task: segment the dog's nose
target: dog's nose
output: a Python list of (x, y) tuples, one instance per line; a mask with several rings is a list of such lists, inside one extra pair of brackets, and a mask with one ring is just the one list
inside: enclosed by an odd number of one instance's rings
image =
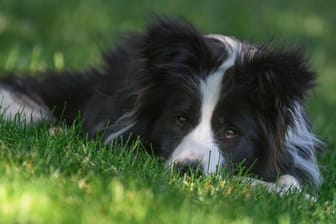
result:
[(196, 175), (198, 176), (203, 174), (202, 167), (201, 168), (201, 163), (198, 161), (189, 161), (185, 162), (178, 162), (174, 164), (174, 168), (178, 173), (183, 175), (185, 174), (190, 176), (191, 175)]

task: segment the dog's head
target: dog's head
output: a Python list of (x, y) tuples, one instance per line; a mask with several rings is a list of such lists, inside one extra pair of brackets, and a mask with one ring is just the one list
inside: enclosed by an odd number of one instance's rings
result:
[(273, 178), (275, 172), (279, 169), (284, 169), (291, 166), (291, 160), (286, 158), (285, 148), (287, 131), (308, 125), (304, 118), (304, 113), (301, 106), (307, 92), (314, 84), (313, 74), (307, 67), (301, 50), (275, 49), (267, 45), (260, 46), (242, 42), (226, 36), (218, 35), (202, 35), (193, 26), (186, 22), (161, 20), (148, 29), (137, 46), (137, 56), (142, 64), (142, 74), (137, 81), (138, 85), (138, 92), (136, 116), (138, 120), (147, 122), (144, 126), (147, 137), (153, 144), (159, 155), (165, 159), (168, 165), (174, 165), (183, 171), (192, 168), (198, 167), (206, 174), (215, 172), (219, 168), (225, 167), (231, 164), (240, 164), (251, 169), (256, 174), (266, 178)]

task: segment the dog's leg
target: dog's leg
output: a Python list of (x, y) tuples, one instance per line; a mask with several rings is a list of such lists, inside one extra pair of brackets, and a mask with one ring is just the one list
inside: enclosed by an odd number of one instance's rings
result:
[(34, 123), (38, 123), (44, 120), (51, 121), (54, 119), (51, 113), (47, 107), (33, 97), (31, 97), (28, 95), (24, 94), (9, 87), (3, 86), (0, 85), (0, 114), (4, 120), (15, 120), (18, 115), (21, 122), (28, 124)]
[(0, 113), (2, 113), (4, 119), (13, 120), (19, 112), (21, 120), (27, 123), (35, 123), (45, 119), (50, 120), (57, 120), (61, 119), (70, 124), (78, 118), (80, 111), (82, 115), (86, 103), (95, 92), (97, 87), (96, 84), (100, 77), (99, 75), (94, 72), (80, 73), (74, 73), (62, 72), (58, 73), (50, 71), (51, 72), (44, 73), (35, 78), (28, 75), (22, 76), (17, 76), (14, 74), (8, 75), (0, 78)]
[[(279, 179), (275, 182), (267, 182), (253, 178), (247, 177), (239, 177), (243, 182), (253, 187), (255, 187), (260, 186), (265, 187), (266, 190), (272, 193), (276, 193), (281, 196), (284, 196), (289, 193), (292, 192), (297, 191), (295, 192), (299, 192), (303, 191), (299, 183), (296, 179), (296, 178), (290, 175), (286, 174), (279, 177)], [(309, 194), (305, 194), (305, 198), (314, 202), (318, 200), (317, 199)]]
[(272, 183), (273, 182), (267, 182), (260, 180), (252, 178), (244, 178), (248, 184), (249, 183), (252, 186), (265, 186), (268, 191), (273, 192), (280, 193), (278, 194), (283, 194), (291, 190), (296, 190), (300, 191), (301, 189), (300, 185), (298, 182), (293, 176), (289, 175), (283, 175), (279, 177), (279, 178), (276, 182)]

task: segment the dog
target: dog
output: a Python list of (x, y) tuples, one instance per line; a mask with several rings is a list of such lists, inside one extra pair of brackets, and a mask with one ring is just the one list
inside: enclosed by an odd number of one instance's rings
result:
[(259, 45), (241, 41), (231, 37), (217, 34), (203, 35), (187, 20), (159, 18), (147, 27), (144, 32), (131, 34), (112, 50), (102, 53), (104, 65), (98, 68), (92, 68), (82, 71), (48, 71), (35, 78), (10, 74), (0, 79), (0, 88), (1, 112), (5, 120), (13, 120), (18, 112), (27, 124), (63, 119), (68, 124), (72, 124), (80, 116), (84, 130), (90, 137), (101, 135), (106, 146), (118, 138), (140, 138), (143, 144), (149, 146), (155, 155), (163, 159), (167, 167), (172, 167), (182, 173), (199, 170), (203, 175), (212, 175), (223, 169), (231, 169), (238, 164), (259, 180), (253, 178), (253, 184), (264, 184), (270, 189), (299, 189), (307, 184), (317, 188), (321, 183), (322, 179), (315, 154), (325, 146), (313, 133), (304, 106), (306, 99), (316, 82), (303, 52), (302, 48), (277, 47), (270, 44)]

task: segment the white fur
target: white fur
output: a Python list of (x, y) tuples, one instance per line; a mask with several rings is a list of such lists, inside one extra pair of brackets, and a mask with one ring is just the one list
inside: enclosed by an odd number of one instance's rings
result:
[(113, 141), (113, 140), (127, 131), (132, 128), (135, 124), (136, 123), (131, 123), (129, 124), (123, 128), (122, 128), (117, 131), (112, 133), (108, 136), (104, 142), (105, 145), (107, 145)]
[(182, 162), (195, 161), (200, 162), (203, 170), (206, 174), (210, 174), (216, 172), (218, 166), (224, 163), (224, 158), (218, 146), (215, 141), (211, 125), (211, 121), (214, 110), (219, 100), (222, 82), (222, 80), (227, 69), (234, 65), (237, 53), (234, 49), (231, 49), (231, 55), (218, 69), (215, 73), (211, 74), (204, 80), (200, 80), (199, 88), (202, 99), (201, 110), (201, 117), (198, 125), (187, 135), (183, 138), (181, 142), (174, 150), (171, 157), (167, 163), (171, 165), (175, 163)]
[[(246, 52), (243, 54), (239, 54), (239, 57), (241, 61), (245, 60), (246, 58), (244, 57), (253, 57), (254, 54), (257, 53), (258, 49), (253, 45), (246, 42), (242, 42), (238, 40), (233, 37), (226, 36), (218, 34), (208, 34), (210, 35), (205, 35), (205, 37), (215, 39), (221, 42), (227, 47), (228, 47), (237, 52)], [(247, 53), (248, 51), (248, 55)]]
[(206, 37), (219, 40), (220, 41), (226, 46), (230, 48), (231, 48), (232, 51), (239, 52), (241, 47), (241, 43), (232, 37), (222, 35), (218, 34), (209, 34), (204, 36)]
[[(314, 135), (308, 128), (307, 124), (308, 125), (303, 116), (303, 108), (299, 103), (295, 103), (294, 109), (291, 112), (294, 119), (294, 124), (293, 128), (289, 128), (286, 134), (286, 147), (289, 152), (294, 160), (294, 166), (302, 170), (308, 171), (316, 185), (318, 185), (322, 182), (322, 177), (316, 162), (315, 153), (315, 149), (316, 145), (322, 144)], [(303, 150), (301, 151), (309, 157), (306, 160), (304, 157), (300, 156), (298, 150)]]
[[(296, 178), (290, 175), (286, 174), (279, 177), (279, 178), (276, 182), (272, 183), (271, 182), (267, 182), (253, 178), (247, 177), (236, 177), (244, 183), (253, 187), (265, 187), (266, 190), (271, 193), (275, 193), (279, 195), (280, 196), (284, 196), (292, 192), (299, 192), (303, 191), (299, 183), (296, 179)], [(315, 202), (318, 200), (313, 196), (308, 194), (304, 194), (305, 199)]]
[(14, 120), (17, 115), (19, 115), (20, 119), (26, 123), (26, 124), (39, 122), (43, 120), (54, 120), (50, 113), (47, 109), (40, 105), (39, 105), (28, 97), (23, 95), (17, 94), (6, 89), (2, 88), (0, 91), (0, 112), (5, 120)]
[[(134, 114), (133, 112), (129, 112), (120, 117), (115, 123), (112, 128), (113, 131), (113, 129), (117, 130), (117, 131), (110, 133), (107, 137), (104, 142), (105, 145), (107, 145), (113, 141), (116, 138), (124, 133), (130, 129), (135, 125), (135, 121), (131, 121), (134, 120), (131, 118), (135, 115)], [(100, 126), (102, 126), (101, 124)], [(121, 127), (123, 128), (120, 128)]]
[(279, 177), (279, 178), (276, 182), (272, 183), (270, 182), (266, 182), (258, 179), (247, 177), (235, 177), (239, 179), (240, 179), (251, 186), (255, 187), (258, 186), (262, 186), (266, 187), (267, 190), (271, 192), (284, 193), (289, 191), (290, 190), (301, 190), (300, 184), (299, 183), (293, 176), (289, 175), (283, 175)]
[(277, 183), (277, 186), (290, 190), (288, 189), (296, 189), (301, 190), (301, 187), (298, 181), (296, 178), (290, 175), (286, 174), (286, 175), (279, 176), (281, 177), (277, 180), (276, 185)]

